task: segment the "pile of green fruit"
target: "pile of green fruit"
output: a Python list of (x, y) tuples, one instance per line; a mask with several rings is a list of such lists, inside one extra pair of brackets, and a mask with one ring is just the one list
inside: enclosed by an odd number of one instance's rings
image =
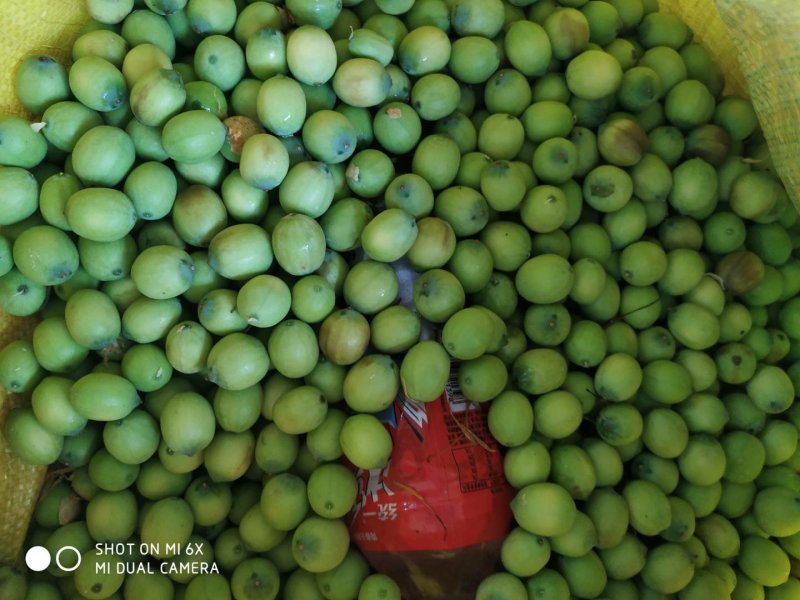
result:
[(383, 467), (392, 451), (391, 438), (377, 416), (402, 392), (427, 402), (442, 394), (453, 366), (465, 398), (489, 404), (489, 428), (504, 448), (505, 475), (518, 492), (511, 506), (517, 523), (503, 543), (500, 564), (475, 593), (479, 600), (637, 599), (784, 600), (800, 598), (800, 406), (794, 401), (800, 385), (800, 228), (795, 210), (775, 172), (752, 106), (743, 98), (723, 95), (723, 73), (684, 23), (647, 0), (86, 0), (91, 15), (65, 66), (46, 56), (30, 56), (16, 70), (17, 94), (35, 120), (0, 116), (0, 308), (12, 315), (40, 315), (32, 336), (0, 349), (0, 382), (9, 392), (31, 395), (31, 404), (10, 414), (3, 434), (14, 451), (29, 463), (55, 465), (54, 476), (37, 508), (28, 546), (79, 548), (83, 558), (67, 553), (44, 573), (1, 573), (0, 598), (19, 599), (396, 599), (397, 584), (371, 569), (349, 540), (346, 518), (358, 494), (356, 478), (341, 458), (364, 470)]

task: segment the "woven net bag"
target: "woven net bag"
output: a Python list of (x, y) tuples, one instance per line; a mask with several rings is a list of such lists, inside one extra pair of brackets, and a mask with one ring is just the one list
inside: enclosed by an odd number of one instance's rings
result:
[[(71, 46), (88, 16), (85, 9), (85, 0), (1, 0), (0, 5), (0, 20), (5, 32), (0, 38), (0, 55), (5, 56), (4, 67), (0, 73), (0, 114), (13, 114), (29, 116), (14, 97), (14, 78), (17, 64), (25, 55), (45, 53), (64, 61), (69, 60)], [(44, 482), (46, 468), (29, 466), (14, 456), (8, 448), (4, 436), (0, 433), (0, 564), (18, 564), (26, 534), (38, 496)], [(29, 339), (35, 320), (31, 318), (16, 318), (0, 312), (0, 348), (15, 339)], [(0, 428), (4, 425), (9, 411), (15, 405), (28, 402), (28, 398), (7, 395), (0, 387)]]

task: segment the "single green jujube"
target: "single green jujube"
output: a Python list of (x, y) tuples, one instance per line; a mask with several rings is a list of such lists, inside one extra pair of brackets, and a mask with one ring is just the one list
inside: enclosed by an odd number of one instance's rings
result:
[(184, 86), (186, 93), (186, 99), (184, 105), (184, 110), (204, 110), (216, 116), (221, 120), (227, 118), (229, 108), (227, 98), (222, 90), (210, 82), (199, 80), (185, 82)]
[(158, 127), (163, 125), (184, 107), (186, 100), (186, 92), (182, 78), (178, 72), (168, 69), (153, 69), (138, 79), (131, 89), (130, 94), (130, 104), (133, 115), (144, 125)]
[(216, 34), (205, 37), (199, 42), (194, 50), (193, 66), (198, 77), (215, 85), (224, 92), (229, 92), (241, 80), (245, 73), (245, 54), (243, 49), (232, 39), (223, 35)]
[(270, 358), (263, 343), (253, 336), (239, 332), (234, 332), (223, 337), (213, 345), (207, 356), (208, 379), (222, 388), (236, 391), (250, 386), (261, 380), (268, 370), (271, 364)]
[(337, 56), (335, 46), (328, 32), (317, 26), (306, 24), (294, 29), (287, 38), (287, 63), (290, 73), (300, 82), (310, 86), (317, 86), (327, 83), (333, 76), (336, 69)]
[(16, 95), (24, 107), (33, 114), (42, 115), (48, 107), (58, 102), (68, 100), (70, 95), (67, 71), (63, 65), (53, 57), (44, 54), (30, 56), (21, 61), (17, 69), (14, 81)]
[(282, 279), (270, 274), (255, 275), (245, 283), (239, 290), (236, 297), (236, 309), (247, 321), (251, 325), (265, 328), (274, 326), (281, 322), (289, 312), (292, 300), (292, 294), (288, 286)]
[(306, 215), (294, 213), (281, 217), (273, 230), (272, 237), (272, 248), (276, 262), (287, 272), (292, 275), (306, 275), (312, 273), (322, 266), (325, 256), (325, 237), (322, 228), (317, 221)]
[(18, 408), (11, 411), (5, 424), (4, 434), (9, 446), (15, 454), (30, 464), (39, 465), (47, 465), (55, 461), (62, 452), (64, 437), (50, 432), (41, 425), (30, 408)]
[(162, 163), (154, 161), (148, 161), (138, 165), (129, 173), (125, 180), (123, 190), (131, 201), (138, 217), (147, 220), (157, 220), (167, 216), (173, 207), (177, 194), (177, 179), (172, 170)]
[(332, 78), (332, 87), (337, 96), (343, 101), (352, 106), (359, 107), (372, 107), (380, 104), (387, 98), (391, 85), (391, 79), (381, 63), (371, 58), (355, 57), (345, 61), (338, 66)]
[(164, 440), (173, 452), (190, 456), (205, 448), (211, 441), (214, 434), (216, 421), (211, 404), (202, 396), (193, 392), (179, 392), (167, 401), (160, 416), (160, 429)]
[(69, 280), (78, 269), (79, 262), (78, 249), (68, 235), (57, 228), (47, 225), (39, 225), (24, 230), (14, 242), (12, 251), (15, 265), (24, 276), (41, 285), (48, 286), (54, 286)]
[(586, 50), (571, 59), (566, 68), (566, 78), (568, 87), (577, 97), (588, 100), (598, 100), (616, 92), (622, 81), (623, 73), (619, 63), (611, 54), (598, 50)]
[(76, 176), (87, 186), (100, 186), (112, 188), (121, 182), (128, 174), (135, 161), (135, 149), (130, 137), (123, 129), (102, 125), (89, 130), (78, 139), (72, 151), (72, 167)]
[(52, 146), (66, 152), (71, 152), (79, 138), (89, 130), (104, 123), (100, 113), (78, 102), (70, 100), (64, 100), (48, 106), (42, 115), (41, 120), (44, 124), (42, 134)]
[(361, 235), (361, 245), (365, 252), (370, 258), (383, 262), (391, 262), (400, 258), (410, 249), (416, 239), (418, 231), (415, 219), (400, 208), (391, 208), (383, 211), (374, 217), (364, 228)]
[(44, 159), (48, 149), (46, 138), (42, 135), (40, 126), (33, 125), (21, 117), (4, 115), (0, 117), (0, 165), (7, 167), (20, 167), (24, 169), (30, 169), (36, 166)]
[(163, 245), (157, 245), (145, 249), (136, 258), (131, 267), (131, 276), (140, 292), (149, 298), (158, 299), (166, 299), (178, 296), (190, 288), (195, 272), (194, 264), (188, 253), (181, 249), (173, 246)]
[(74, 340), (82, 346), (95, 350), (101, 349), (115, 342), (121, 331), (121, 320), (118, 310), (108, 296), (97, 290), (85, 289), (74, 292), (67, 301), (64, 314), (67, 329)]
[(278, 29), (265, 27), (247, 38), (245, 48), (245, 57), (248, 68), (253, 74), (261, 80), (266, 80), (275, 75), (288, 73), (288, 66), (286, 60), (285, 35)]
[(190, 110), (180, 113), (171, 118), (164, 124), (161, 136), (161, 142), (167, 155), (174, 160), (191, 164), (203, 161), (213, 156), (221, 150), (225, 141), (227, 131), (225, 126), (219, 118), (204, 110)]
[(86, 56), (77, 59), (69, 69), (69, 87), (76, 99), (89, 108), (104, 113), (110, 112), (127, 104), (128, 100), (128, 87), (121, 71), (110, 62), (102, 58), (94, 56)]
[(120, 239), (131, 232), (137, 221), (135, 209), (130, 199), (122, 192), (112, 188), (89, 187), (78, 190), (67, 200), (64, 211), (67, 222), (72, 231), (82, 237), (99, 242), (110, 242)]
[(329, 167), (325, 162), (311, 161), (302, 161), (292, 166), (289, 170), (281, 184), (278, 193), (281, 207), (286, 213), (297, 212), (316, 218), (324, 215), (333, 201), (336, 190), (333, 175)]
[(552, 59), (552, 46), (548, 35), (542, 26), (532, 21), (521, 20), (513, 23), (509, 26), (504, 39), (504, 49), (507, 57), (512, 66), (528, 77), (544, 75)]
[(258, 133), (248, 138), (242, 147), (239, 165), (240, 173), (244, 181), (254, 187), (267, 191), (276, 187), (283, 181), (287, 174), (290, 166), (289, 154), (285, 146), (275, 137), (266, 133)]
[(227, 227), (215, 235), (209, 243), (208, 252), (208, 263), (214, 271), (225, 278), (235, 280), (245, 280), (267, 271), (273, 262), (273, 248), (270, 236), (262, 227), (249, 223), (238, 223)]
[(122, 376), (109, 373), (90, 373), (76, 380), (69, 390), (70, 402), (76, 411), (85, 418), (97, 421), (114, 421), (125, 417), (140, 404), (141, 400), (134, 386)]
[(296, 319), (285, 319), (271, 330), (267, 344), (267, 351), (270, 357), (270, 363), (278, 372), (286, 377), (298, 379), (306, 376), (314, 369), (319, 357), (319, 349), (316, 334), (309, 324)]
[(491, 40), (484, 37), (475, 35), (476, 36), (465, 36), (455, 40), (452, 45), (450, 58), (448, 65), (450, 72), (460, 81), (467, 84), (481, 84), (487, 81), (497, 70), (500, 65), (502, 58), (500, 50)]

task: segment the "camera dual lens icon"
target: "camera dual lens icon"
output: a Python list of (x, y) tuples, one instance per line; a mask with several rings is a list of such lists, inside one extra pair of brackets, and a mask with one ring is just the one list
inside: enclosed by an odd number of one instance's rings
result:
[[(54, 558), (56, 566), (63, 571), (68, 572), (74, 571), (80, 566), (82, 558), (80, 550), (73, 546), (64, 546), (57, 551)], [(26, 564), (31, 571), (40, 572), (45, 570), (50, 566), (53, 559), (48, 549), (42, 546), (33, 546), (26, 552), (25, 559)], [(62, 562), (72, 555), (75, 557), (74, 564), (65, 566)]]

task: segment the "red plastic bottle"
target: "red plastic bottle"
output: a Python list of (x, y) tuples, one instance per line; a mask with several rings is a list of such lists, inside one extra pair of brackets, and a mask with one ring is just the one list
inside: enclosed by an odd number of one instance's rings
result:
[(431, 599), (465, 600), (474, 598), (475, 590), (482, 579), (498, 569), (500, 547), (513, 519), (509, 504), (515, 492), (503, 475), (503, 460), (500, 448), (487, 429), (486, 405), (465, 402), (452, 378), (445, 393), (432, 403), (423, 403), (401, 396), (382, 416), (393, 438), (394, 450), (387, 467), (369, 471), (357, 470), (360, 495), (350, 517), (351, 537), (373, 568), (394, 578), (400, 586), (404, 598), (416, 600)]

